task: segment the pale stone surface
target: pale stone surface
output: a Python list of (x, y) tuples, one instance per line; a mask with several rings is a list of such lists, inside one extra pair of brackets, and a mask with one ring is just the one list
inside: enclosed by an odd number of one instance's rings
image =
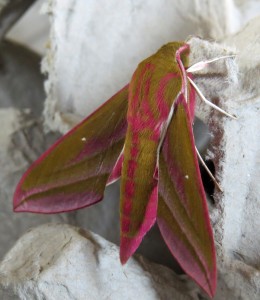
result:
[(259, 38), (260, 36), (259, 32), (260, 18), (256, 18), (249, 23), (241, 32), (225, 40), (225, 44), (229, 44), (236, 49), (237, 56), (236, 61), (239, 68), (239, 76), (237, 84), (230, 88), (224, 91), (220, 103), (225, 106), (227, 110), (238, 116), (238, 120), (234, 121), (224, 117), (221, 123), (214, 119), (213, 128), (218, 122), (220, 126), (219, 131), (223, 130), (223, 135), (221, 145), (224, 156), (221, 159), (219, 168), (223, 168), (219, 174), (223, 187), (226, 192), (222, 200), (224, 204), (225, 211), (223, 215), (224, 219), (223, 225), (226, 229), (224, 235), (224, 247), (226, 251), (225, 255), (233, 255), (232, 251), (238, 251), (243, 258), (245, 253), (245, 261), (251, 257), (254, 262), (248, 263), (258, 265), (260, 244), (259, 237), (256, 233), (259, 226), (259, 219), (255, 213), (258, 209), (260, 191), (258, 182), (259, 174), (260, 134), (259, 127), (260, 91), (258, 80), (259, 76), (259, 68), (260, 62), (258, 53), (260, 48)]
[(184, 40), (191, 34), (200, 35), (206, 38), (222, 38), (228, 34), (237, 30), (241, 25), (242, 18), (236, 18), (236, 12), (239, 11), (231, 0), (211, 1), (182, 1), (181, 6), (179, 1), (165, 0), (162, 5), (161, 0), (147, 1), (149, 0), (101, 1), (97, 2), (93, 0), (88, 2), (67, 0), (62, 1), (48, 0), (49, 4), (45, 9), (50, 13), (51, 21), (51, 36), (50, 48), (45, 60), (44, 68), (49, 74), (49, 80), (46, 84), (47, 98), (45, 113), (47, 126), (64, 132), (75, 123), (75, 113), (80, 117), (76, 121), (90, 113), (129, 81), (133, 72), (140, 61), (153, 53), (165, 43), (174, 40)]
[(97, 235), (78, 228), (60, 224), (47, 224), (31, 230), (24, 235), (8, 253), (0, 265), (0, 298), (7, 300), (15, 295), (24, 300), (35, 299), (61, 300), (72, 299), (79, 300), (83, 299), (96, 300), (111, 299), (115, 300), (128, 299), (156, 300), (160, 299), (165, 300), (169, 299), (184, 300), (199, 299), (199, 291), (197, 287), (188, 281), (184, 275), (178, 277), (174, 272), (165, 267), (150, 263), (140, 257), (131, 258), (125, 266), (120, 265), (118, 247), (107, 241)]
[[(6, 300), (20, 299), (25, 300), (36, 299), (61, 300), (72, 299), (79, 300), (88, 299), (93, 300), (114, 299), (139, 299), (174, 300), (194, 300), (209, 299), (184, 275), (176, 275), (171, 269), (152, 263), (137, 255), (130, 259), (126, 265), (122, 266), (119, 261), (119, 251), (118, 247), (99, 236), (88, 231), (78, 228), (63, 224), (46, 224), (29, 231), (17, 241), (13, 248), (9, 251), (0, 264), (0, 298)], [(259, 291), (260, 275), (254, 269), (249, 267), (245, 270), (243, 263), (237, 263), (230, 269), (220, 270), (217, 293), (214, 299), (219, 300), (227, 299), (232, 300), (255, 300), (259, 299)]]
[[(222, 294), (222, 298), (247, 299), (259, 299), (260, 287), (259, 253), (260, 245), (258, 231), (260, 225), (258, 216), (260, 191), (258, 182), (259, 176), (260, 137), (259, 126), (260, 92), (258, 80), (259, 76), (259, 41), (259, 29), (260, 17), (252, 21), (240, 32), (224, 41), (226, 45), (230, 45), (237, 54), (235, 61), (238, 66), (238, 72), (232, 62), (226, 65), (226, 73), (219, 77), (219, 65), (207, 68), (208, 76), (197, 76), (196, 80), (206, 95), (228, 111), (238, 116), (238, 120), (232, 120), (208, 109), (204, 109), (205, 105), (198, 105), (198, 111), (210, 128), (213, 137), (211, 146), (208, 155), (214, 161), (216, 169), (216, 176), (224, 191), (223, 194), (216, 191), (215, 196), (215, 204), (211, 212), (211, 217), (215, 233), (215, 240), (218, 253), (218, 264), (220, 276), (219, 285), (225, 284), (223, 289), (218, 289), (217, 298)], [(231, 50), (225, 45), (225, 51), (219, 51), (218, 55), (212, 50), (209, 44), (198, 40), (198, 44), (192, 43), (192, 51), (197, 52), (202, 48), (206, 58), (220, 56)], [(213, 46), (216, 51), (220, 46)], [(211, 53), (208, 57), (206, 48)]]
[[(201, 114), (209, 125), (213, 137), (211, 146), (208, 155), (214, 161), (216, 169), (216, 176), (222, 187), (224, 192), (215, 192), (215, 204), (211, 212), (211, 217), (215, 233), (215, 240), (218, 253), (218, 265), (221, 276), (220, 284), (225, 283), (225, 288), (218, 290), (217, 297), (222, 292), (222, 296), (226, 298), (227, 292), (232, 290), (231, 296), (235, 299), (259, 299), (260, 287), (260, 271), (259, 267), (260, 259), (259, 255), (260, 243), (258, 231), (260, 224), (258, 213), (260, 206), (260, 193), (259, 184), (260, 170), (259, 165), (260, 149), (259, 112), (260, 108), (259, 69), (259, 43), (260, 37), (259, 30), (260, 18), (255, 18), (240, 32), (224, 41), (226, 45), (230, 45), (237, 54), (235, 61), (238, 66), (237, 72), (234, 63), (226, 65), (226, 75), (219, 77), (220, 65), (209, 67), (207, 76), (203, 75), (203, 80), (197, 75), (196, 80), (206, 95), (228, 111), (239, 117), (236, 121), (222, 116), (218, 113), (211, 110), (205, 110), (203, 105), (198, 105)], [(211, 50), (210, 45), (198, 39), (197, 43), (192, 43), (194, 52), (204, 49), (201, 53), (206, 53), (205, 49)], [(210, 51), (211, 55), (218, 56), (224, 55), (223, 51), (217, 55)], [(219, 48), (213, 45), (216, 51)], [(231, 51), (225, 46), (226, 51)]]
[(225, 120), (222, 125), (223, 133), (222, 150), (224, 154), (220, 166), (222, 169), (222, 184), (225, 191), (223, 197), (218, 196), (219, 204), (219, 212), (223, 209), (222, 220), (222, 229), (223, 235), (222, 246), (225, 251), (223, 255), (226, 261), (226, 273), (229, 269), (234, 276), (231, 281), (231, 284), (237, 286), (237, 292), (241, 294), (243, 299), (259, 299), (260, 291), (260, 239), (259, 234), (260, 220), (259, 216), (260, 204), (260, 188), (259, 184), (260, 174), (260, 166), (259, 162), (260, 152), (260, 121), (259, 117), (260, 105), (259, 71), (260, 61), (259, 55), (260, 43), (260, 35), (259, 31), (260, 17), (253, 20), (239, 33), (226, 39), (225, 43), (236, 47), (238, 53), (237, 62), (239, 66), (239, 85), (237, 89), (232, 92), (231, 97), (232, 101), (228, 101), (227, 105), (228, 109), (233, 111), (238, 117), (237, 122), (230, 122), (230, 120)]

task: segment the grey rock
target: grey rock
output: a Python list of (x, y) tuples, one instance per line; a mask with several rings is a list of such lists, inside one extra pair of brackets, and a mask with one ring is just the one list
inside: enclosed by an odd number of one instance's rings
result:
[(0, 119), (1, 125), (0, 138), (1, 142), (0, 147), (0, 247), (0, 259), (21, 235), (29, 228), (46, 222), (59, 221), (73, 222), (73, 218), (62, 215), (52, 215), (47, 216), (31, 214), (17, 214), (12, 211), (12, 197), (15, 187), (23, 173), (36, 158), (49, 146), (54, 142), (59, 135), (53, 133), (45, 134), (43, 128), (41, 116), (44, 98), (43, 81), (43, 76), (40, 72), (40, 57), (26, 48), (9, 41), (5, 41), (0, 44)]
[(41, 300), (45, 299), (52, 300), (86, 300), (120, 299), (165, 300), (198, 300), (198, 288), (183, 276), (178, 276), (170, 269), (149, 262), (139, 256), (130, 259), (125, 266), (120, 265), (118, 247), (97, 235), (79, 228), (60, 224), (46, 224), (27, 232), (8, 253), (0, 265), (0, 295), (16, 295), (20, 299), (27, 300), (34, 299)]
[(7, 40), (0, 42), (0, 108), (7, 108), (12, 107), (20, 109), (29, 109), (33, 116), (39, 117), (42, 113), (45, 96), (43, 87), (44, 77), (40, 71), (41, 57), (34, 52), (23, 46), (13, 42)]

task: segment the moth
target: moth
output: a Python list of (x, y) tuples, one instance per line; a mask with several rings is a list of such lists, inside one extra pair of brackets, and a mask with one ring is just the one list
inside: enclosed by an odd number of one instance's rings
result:
[(33, 163), (20, 180), (14, 195), (14, 212), (54, 213), (67, 212), (85, 207), (102, 200), (105, 187), (121, 177), (120, 206), (120, 259), (123, 265), (132, 256), (151, 227), (157, 222), (162, 236), (172, 254), (186, 273), (211, 297), (215, 295), (217, 274), (216, 267), (216, 259), (213, 235), (208, 213), (207, 204), (199, 169), (197, 153), (194, 142), (192, 125), (194, 117), (196, 87), (192, 79), (191, 70), (202, 68), (201, 64), (189, 69), (189, 45), (183, 42), (173, 42), (165, 45), (154, 54), (139, 64), (129, 83), (94, 112), (60, 139), (37, 160)]

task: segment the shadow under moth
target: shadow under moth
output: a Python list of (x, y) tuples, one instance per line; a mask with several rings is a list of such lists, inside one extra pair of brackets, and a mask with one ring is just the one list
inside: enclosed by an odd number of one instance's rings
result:
[(192, 79), (192, 71), (203, 67), (203, 62), (188, 68), (189, 60), (189, 45), (182, 42), (173, 42), (164, 46), (153, 55), (139, 64), (129, 83), (94, 112), (60, 139), (36, 161), (32, 165), (21, 178), (14, 195), (14, 212), (57, 213), (75, 210), (91, 205), (102, 200), (105, 187), (121, 177), (120, 206), (120, 260), (124, 264), (137, 249), (145, 235), (156, 221), (163, 238), (172, 254), (186, 273), (211, 297), (215, 295), (217, 274), (214, 241), (208, 213), (206, 198), (200, 174), (192, 127), (194, 116), (196, 87)]

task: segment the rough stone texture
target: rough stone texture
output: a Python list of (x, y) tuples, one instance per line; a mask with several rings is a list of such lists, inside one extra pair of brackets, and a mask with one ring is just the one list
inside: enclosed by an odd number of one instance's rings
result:
[(260, 238), (259, 234), (260, 220), (259, 216), (260, 204), (260, 188), (259, 184), (260, 172), (260, 166), (259, 162), (260, 152), (260, 121), (259, 117), (260, 105), (259, 69), (260, 65), (259, 50), (260, 52), (260, 35), (259, 30), (260, 22), (260, 18), (258, 17), (248, 23), (246, 27), (237, 34), (226, 39), (225, 43), (236, 47), (238, 55), (237, 60), (239, 68), (239, 83), (238, 88), (231, 92), (231, 100), (226, 103), (228, 109), (233, 111), (240, 118), (235, 122), (230, 122), (230, 120), (226, 120), (222, 123), (223, 137), (221, 145), (224, 156), (220, 162), (222, 184), (225, 192), (223, 196), (218, 195), (216, 198), (219, 204), (219, 211), (223, 210), (222, 215), (222, 231), (223, 229), (222, 247), (225, 251), (224, 254), (226, 267), (225, 271), (230, 270), (229, 275), (226, 274), (229, 279), (231, 284), (235, 286), (237, 296), (243, 299), (259, 299), (260, 291)]
[(162, 300), (172, 299), (183, 300), (199, 299), (197, 287), (188, 281), (184, 275), (178, 277), (168, 268), (150, 263), (138, 256), (133, 257), (125, 266), (120, 265), (118, 247), (114, 245), (95, 234), (84, 230), (66, 225), (56, 224), (47, 224), (27, 232), (8, 253), (0, 265), (0, 298), (7, 300), (15, 296), (22, 300), (36, 299), (41, 300), (45, 299), (52, 300), (69, 300), (73, 299), (77, 300), (86, 299), (93, 300), (108, 299), (119, 300), (123, 299)]
[[(39, 72), (40, 57), (23, 47), (13, 43), (5, 41), (0, 44), (0, 118), (1, 122), (0, 139), (0, 207), (0, 259), (21, 235), (26, 229), (46, 222), (57, 221), (73, 222), (71, 218), (64, 215), (47, 216), (28, 214), (14, 214), (12, 208), (12, 197), (16, 184), (25, 170), (48, 146), (54, 142), (58, 135), (52, 134), (44, 135), (41, 116), (44, 98), (43, 85), (43, 77)], [(29, 107), (34, 112), (30, 113)]]
[(208, 109), (204, 109), (205, 105), (197, 105), (200, 114), (208, 125), (212, 134), (212, 142), (208, 154), (209, 159), (213, 160), (216, 170), (216, 176), (222, 187), (224, 192), (215, 191), (214, 199), (215, 203), (211, 210), (211, 217), (215, 233), (215, 241), (218, 252), (218, 263), (221, 286), (225, 282), (225, 287), (218, 290), (217, 296), (227, 297), (227, 293), (235, 299), (259, 299), (260, 291), (260, 274), (259, 270), (260, 260), (259, 254), (260, 242), (258, 231), (260, 224), (258, 213), (260, 206), (259, 172), (260, 140), (259, 126), (260, 92), (258, 80), (259, 76), (259, 52), (260, 46), (259, 41), (260, 36), (259, 32), (260, 18), (252, 20), (241, 32), (225, 40), (225, 44), (233, 47), (231, 48), (225, 46), (223, 51), (216, 55), (215, 51), (219, 51), (220, 47), (197, 39), (191, 39), (193, 56), (199, 58), (198, 51), (206, 58), (220, 56), (232, 49), (237, 55), (235, 62), (237, 66), (237, 71), (234, 62), (229, 62), (226, 66), (226, 73), (219, 76), (224, 67), (218, 64), (207, 69), (207, 74), (197, 75), (195, 79), (210, 99), (228, 111), (238, 116), (238, 120), (232, 120), (222, 116), (217, 112)]
[[(19, 239), (13, 248), (9, 251), (0, 264), (0, 299), (9, 300), (18, 299), (27, 300), (34, 299), (41, 300), (45, 299), (52, 300), (88, 299), (92, 300), (109, 299), (139, 299), (174, 300), (195, 300), (208, 299), (199, 289), (199, 288), (184, 275), (177, 275), (171, 270), (163, 266), (151, 263), (137, 254), (124, 266), (120, 265), (118, 247), (97, 235), (82, 229), (63, 224), (46, 224), (36, 228), (32, 229)], [(251, 267), (246, 274), (243, 265), (236, 264), (232, 271), (228, 270), (219, 272), (218, 288), (215, 300), (259, 299), (259, 291), (254, 294), (250, 291), (259, 285), (259, 275)]]
[(1, 205), (0, 216), (0, 259), (21, 235), (29, 228), (48, 222), (73, 222), (73, 213), (69, 215), (64, 214), (54, 215), (20, 214), (14, 213), (12, 207), (12, 198), (15, 186), (21, 176), (31, 163), (45, 150), (47, 146), (53, 143), (57, 136), (52, 134), (44, 135), (42, 124), (34, 119), (29, 115), (24, 114), (12, 108), (0, 109), (1, 126), (0, 167), (1, 165), (0, 179), (0, 201)]

